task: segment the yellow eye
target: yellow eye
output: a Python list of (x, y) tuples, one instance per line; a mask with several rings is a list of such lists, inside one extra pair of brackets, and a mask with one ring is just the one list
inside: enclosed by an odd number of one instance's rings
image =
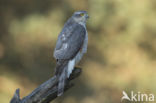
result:
[(81, 13), (80, 16), (84, 16), (84, 13)]

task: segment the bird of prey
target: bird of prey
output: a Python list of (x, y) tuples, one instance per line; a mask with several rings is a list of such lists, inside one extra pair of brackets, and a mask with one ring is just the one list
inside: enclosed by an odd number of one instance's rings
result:
[(80, 61), (83, 55), (83, 54), (87, 52), (88, 38), (88, 34), (86, 28), (86, 22), (89, 17), (87, 12), (85, 11), (76, 11), (78, 12), (74, 12), (72, 16), (68, 19), (63, 28), (61, 32), (58, 37), (58, 38), (54, 52), (54, 57), (57, 61), (55, 73), (56, 77), (57, 75), (58, 81), (58, 91), (57, 95), (60, 96), (63, 94), (64, 90), (64, 86), (66, 81), (69, 77), (73, 70), (75, 65)]

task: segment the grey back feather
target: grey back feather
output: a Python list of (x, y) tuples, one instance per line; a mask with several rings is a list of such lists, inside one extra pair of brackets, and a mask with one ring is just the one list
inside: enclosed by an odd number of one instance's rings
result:
[[(76, 55), (81, 48), (83, 44), (85, 38), (86, 32), (85, 28), (81, 25), (76, 23), (69, 23), (65, 24), (65, 25), (62, 31), (58, 37), (57, 44), (56, 42), (56, 47), (54, 53), (54, 57), (57, 59), (72, 59), (75, 55), (76, 57)], [(62, 47), (64, 46), (65, 43), (67, 46), (67, 48)]]

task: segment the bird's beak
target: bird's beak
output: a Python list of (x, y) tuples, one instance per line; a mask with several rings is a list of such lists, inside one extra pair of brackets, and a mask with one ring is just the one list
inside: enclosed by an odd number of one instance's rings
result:
[(86, 17), (88, 20), (90, 18), (88, 14), (87, 13)]

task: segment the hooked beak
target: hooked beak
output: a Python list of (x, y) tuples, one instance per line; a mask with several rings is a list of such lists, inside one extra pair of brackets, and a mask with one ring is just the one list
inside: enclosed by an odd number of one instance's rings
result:
[(88, 14), (87, 13), (86, 17), (88, 20), (90, 18)]

